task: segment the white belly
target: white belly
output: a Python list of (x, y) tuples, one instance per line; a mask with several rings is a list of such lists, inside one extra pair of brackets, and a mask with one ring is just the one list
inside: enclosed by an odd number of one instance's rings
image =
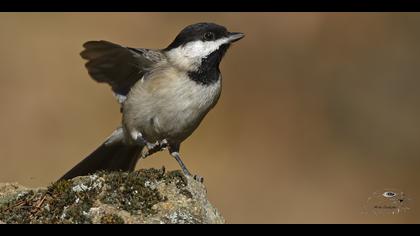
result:
[(127, 99), (124, 104), (124, 112), (123, 121), (124, 125), (129, 132), (136, 131), (140, 132), (147, 141), (154, 142), (159, 140), (166, 139), (170, 142), (179, 143), (185, 139), (195, 130), (209, 110), (215, 105), (220, 95), (221, 89), (221, 79), (210, 85), (204, 85), (198, 84), (187, 77), (185, 73), (177, 71), (173, 69), (165, 69), (154, 73), (154, 78), (146, 78), (135, 85), (130, 92)]

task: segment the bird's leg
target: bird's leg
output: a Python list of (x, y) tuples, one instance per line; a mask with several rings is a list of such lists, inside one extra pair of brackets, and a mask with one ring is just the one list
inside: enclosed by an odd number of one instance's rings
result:
[(180, 166), (182, 170), (185, 175), (192, 176), (191, 174), (185, 165), (182, 161), (178, 152), (171, 152), (171, 156), (174, 157)]
[[(169, 148), (170, 155), (175, 158), (178, 163), (180, 166), (184, 174), (184, 175), (191, 176), (193, 175), (189, 172), (189, 171), (186, 166), (181, 159), (179, 152), (180, 145), (170, 145)], [(203, 183), (204, 180), (203, 177), (197, 176), (199, 175), (194, 175), (193, 178), (198, 181), (202, 183)]]
[(167, 148), (168, 144), (167, 140), (165, 139), (161, 141), (157, 141), (156, 143), (150, 143), (148, 142), (146, 143), (147, 149), (146, 151), (142, 153), (142, 157), (140, 158), (144, 159), (151, 155), (155, 153), (163, 150)]

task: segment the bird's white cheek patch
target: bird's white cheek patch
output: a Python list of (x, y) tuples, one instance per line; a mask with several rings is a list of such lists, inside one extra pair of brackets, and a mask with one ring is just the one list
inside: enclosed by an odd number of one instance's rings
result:
[(228, 38), (224, 38), (214, 41), (196, 41), (190, 42), (185, 45), (180, 49), (183, 50), (183, 54), (187, 57), (194, 58), (201, 58), (199, 59), (206, 57), (210, 54), (218, 49), (221, 45), (226, 43), (228, 42)]
[(168, 52), (168, 56), (171, 62), (179, 66), (184, 69), (189, 70), (195, 70), (200, 64), (203, 58), (205, 58), (213, 52), (217, 50), (222, 45), (229, 42), (229, 38), (223, 38), (215, 41), (196, 41), (190, 42), (184, 45), (177, 48), (173, 49)]

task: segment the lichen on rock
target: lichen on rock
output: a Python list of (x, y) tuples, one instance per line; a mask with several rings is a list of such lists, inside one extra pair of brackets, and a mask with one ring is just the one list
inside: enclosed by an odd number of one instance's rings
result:
[(92, 175), (77, 177), (73, 179), (55, 182), (46, 188), (32, 189), (26, 188), (17, 184), (0, 184), (0, 222), (9, 223), (74, 223), (78, 224), (99, 223), (106, 224), (141, 223), (226, 223), (219, 213), (209, 202), (206, 197), (206, 190), (203, 184), (183, 175), (181, 171), (173, 171), (167, 172), (163, 169), (145, 169), (129, 173), (123, 172), (99, 172)]

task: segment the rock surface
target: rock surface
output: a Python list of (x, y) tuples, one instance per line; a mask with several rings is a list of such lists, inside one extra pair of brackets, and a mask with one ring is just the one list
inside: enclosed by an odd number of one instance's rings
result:
[(30, 189), (14, 183), (0, 184), (0, 223), (77, 223), (81, 224), (88, 223), (96, 223), (119, 224), (124, 223), (155, 224), (170, 223), (174, 224), (195, 223), (225, 223), (224, 219), (206, 198), (206, 190), (203, 184), (183, 175), (180, 171), (167, 172), (163, 169), (146, 169), (130, 173), (120, 172), (99, 172), (95, 174), (57, 182), (46, 188)]

